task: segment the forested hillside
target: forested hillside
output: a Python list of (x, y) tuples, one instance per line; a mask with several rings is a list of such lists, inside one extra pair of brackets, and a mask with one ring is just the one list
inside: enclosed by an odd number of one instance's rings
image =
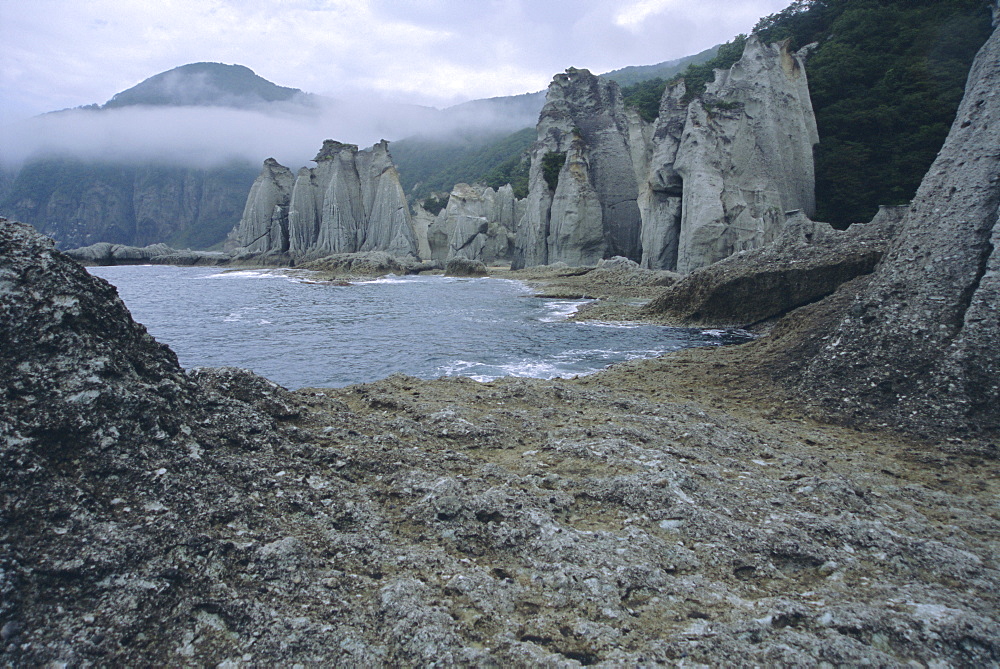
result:
[(416, 137), (393, 142), (389, 148), (400, 175), (401, 184), (410, 200), (421, 200), (436, 192), (449, 192), (456, 183), (481, 183), (495, 188), (510, 183), (519, 198), (526, 197), (529, 165), (525, 151), (536, 139), (536, 130), (533, 126), (508, 135), (457, 137), (447, 140)]
[(960, 102), (971, 61), (992, 30), (990, 12), (984, 0), (796, 0), (784, 11), (762, 19), (753, 30), (767, 42), (791, 38), (793, 49), (816, 41), (819, 45), (808, 61), (809, 84), (821, 141), (816, 150), (817, 218), (840, 225), (869, 220), (881, 204), (903, 204), (909, 201), (944, 141)]
[[(910, 200), (944, 140), (959, 105), (971, 59), (990, 33), (990, 12), (983, 0), (795, 0), (786, 10), (761, 19), (752, 31), (767, 43), (789, 39), (792, 50), (816, 42), (806, 70), (820, 137), (816, 152), (817, 218), (843, 227), (851, 223), (870, 220), (880, 204), (905, 204)], [(741, 35), (721, 46), (712, 61), (692, 66), (669, 82), (684, 77), (689, 98), (704, 90), (705, 83), (713, 79), (713, 68), (729, 68), (739, 57), (747, 36)], [(648, 120), (656, 118), (660, 98), (668, 80), (656, 79), (623, 88), (624, 100)]]

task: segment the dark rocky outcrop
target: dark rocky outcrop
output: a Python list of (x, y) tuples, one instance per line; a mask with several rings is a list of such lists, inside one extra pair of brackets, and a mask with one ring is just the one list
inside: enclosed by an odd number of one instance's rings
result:
[(343, 254), (334, 254), (302, 263), (299, 268), (321, 272), (329, 276), (340, 278), (381, 276), (388, 274), (405, 275), (442, 268), (442, 264), (432, 261), (420, 261), (408, 256), (394, 256), (383, 251), (368, 251), (370, 252)]
[(483, 261), (460, 257), (456, 257), (449, 260), (445, 266), (445, 274), (449, 276), (466, 277), (487, 276), (487, 267)]
[(779, 238), (772, 243), (754, 250), (741, 252), (688, 274), (643, 309), (643, 313), (674, 325), (718, 327), (743, 327), (783, 315), (798, 307), (814, 302), (834, 293), (840, 285), (858, 276), (870, 274), (881, 259), (905, 211), (903, 207), (884, 207), (871, 223), (854, 225), (845, 231), (837, 231), (827, 224), (810, 221), (801, 211), (790, 215)]

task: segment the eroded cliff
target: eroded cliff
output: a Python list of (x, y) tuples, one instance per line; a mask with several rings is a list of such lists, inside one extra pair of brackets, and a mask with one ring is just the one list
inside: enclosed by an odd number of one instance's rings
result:
[(588, 71), (571, 68), (555, 77), (548, 90), (546, 101), (537, 125), (538, 139), (532, 150), (526, 213), (518, 228), (513, 268), (560, 262), (576, 265), (594, 265), (604, 257), (623, 256), (638, 261), (641, 256), (639, 237), (641, 220), (637, 202), (639, 191), (631, 146), (636, 142), (634, 127), (642, 123), (637, 114), (625, 110), (618, 84), (599, 78)]
[(383, 251), (399, 256), (417, 255), (417, 243), (408, 206), (388, 149), (388, 142), (383, 141), (366, 150), (358, 151), (358, 146), (327, 140), (315, 159), (317, 167), (300, 169), (296, 176), (272, 159), (267, 160), (249, 195), (240, 224), (231, 236), (232, 246), (238, 253), (263, 254), (286, 254), (297, 260), (344, 253)]
[(664, 90), (657, 120), (651, 126), (622, 104), (619, 88), (583, 70), (569, 70), (553, 80), (538, 125), (538, 140), (533, 149), (527, 212), (517, 236), (514, 268), (564, 261), (572, 265), (595, 265), (598, 260), (616, 255), (632, 258), (647, 268), (689, 272), (737, 252), (761, 246), (776, 238), (783, 225), (786, 211), (799, 209), (810, 215), (815, 208), (812, 148), (819, 140), (808, 90), (804, 63), (808, 48), (792, 54), (785, 43), (766, 45), (751, 36), (741, 59), (728, 71), (718, 70), (704, 93), (690, 100), (683, 80)]

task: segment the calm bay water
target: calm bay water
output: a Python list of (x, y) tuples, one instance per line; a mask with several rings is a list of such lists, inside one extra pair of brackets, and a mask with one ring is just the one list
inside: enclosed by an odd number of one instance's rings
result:
[(434, 276), (390, 277), (344, 286), (310, 283), (306, 273), (293, 276), (274, 270), (221, 271), (217, 269), (162, 266), (90, 267), (91, 273), (113, 283), (135, 319), (176, 352), (183, 367), (232, 366), (248, 368), (286, 387), (335, 387), (376, 380), (397, 372), (425, 378), (463, 374), (482, 381), (508, 375), (547, 378), (591, 373), (621, 360), (650, 357), (685, 347), (734, 343), (746, 340), (737, 333), (657, 326), (570, 322), (565, 319), (581, 303), (530, 297), (531, 291), (520, 282), (492, 279), (471, 279)]

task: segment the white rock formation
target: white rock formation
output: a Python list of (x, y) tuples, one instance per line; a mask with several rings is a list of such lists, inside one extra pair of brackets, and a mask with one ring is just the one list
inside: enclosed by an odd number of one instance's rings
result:
[(385, 251), (396, 256), (417, 255), (418, 250), (408, 206), (385, 140), (364, 151), (359, 151), (357, 146), (326, 140), (316, 158), (316, 168), (301, 168), (294, 180), (290, 171), (269, 158), (250, 193), (243, 217), (236, 231), (237, 242), (245, 251), (253, 253), (288, 253), (295, 259), (313, 258), (338, 253)]
[(537, 128), (539, 138), (533, 150), (525, 217), (518, 226), (514, 268), (562, 261), (572, 265), (595, 265), (600, 259), (618, 255), (641, 261), (642, 267), (686, 272), (770, 241), (781, 231), (787, 210), (814, 211), (814, 177), (812, 147), (819, 141), (803, 64), (808, 48), (792, 54), (785, 44), (764, 45), (751, 36), (740, 61), (727, 71), (719, 70), (704, 94), (688, 102), (683, 80), (664, 90), (657, 121), (651, 125), (623, 105), (618, 87), (583, 70), (571, 69), (552, 80)]
[(274, 250), (282, 252), (288, 249), (288, 237), (287, 224), (283, 227), (280, 222), (287, 219), (287, 209), (293, 186), (294, 179), (290, 170), (269, 157), (264, 163), (261, 173), (252, 185), (238, 229), (238, 245), (253, 253), (262, 253)]
[[(728, 71), (717, 71), (714, 83), (709, 84), (704, 95), (693, 101), (687, 108), (684, 130), (672, 167), (683, 183), (676, 270), (683, 273), (714, 262), (735, 252), (758, 247), (775, 239), (785, 222), (784, 211), (800, 209), (810, 216), (815, 211), (813, 147), (819, 140), (807, 85), (804, 63), (806, 49), (790, 54), (787, 43), (764, 45), (755, 37), (749, 38), (742, 58)], [(647, 211), (647, 219), (654, 228), (659, 222)], [(664, 165), (654, 165), (654, 169), (662, 170)]]
[(510, 259), (512, 251), (515, 209), (515, 200), (512, 187), (508, 184), (496, 190), (483, 186), (473, 186), (462, 183), (455, 186), (450, 195), (448, 203), (443, 213), (445, 217), (445, 227), (450, 227), (447, 259), (460, 258), (482, 261), (487, 264)]
[[(513, 268), (560, 262), (594, 264), (602, 258), (618, 255), (638, 260), (641, 255), (639, 236), (641, 219), (637, 202), (639, 191), (633, 154), (645, 155), (647, 148), (641, 140), (639, 146), (633, 147), (636, 137), (643, 138), (641, 129), (636, 134), (635, 125), (642, 125), (637, 115), (626, 113), (618, 84), (595, 76), (588, 71), (571, 68), (556, 76), (547, 91), (547, 100), (537, 125), (538, 139), (533, 149), (525, 218), (519, 223)], [(564, 156), (557, 180), (554, 169)]]

